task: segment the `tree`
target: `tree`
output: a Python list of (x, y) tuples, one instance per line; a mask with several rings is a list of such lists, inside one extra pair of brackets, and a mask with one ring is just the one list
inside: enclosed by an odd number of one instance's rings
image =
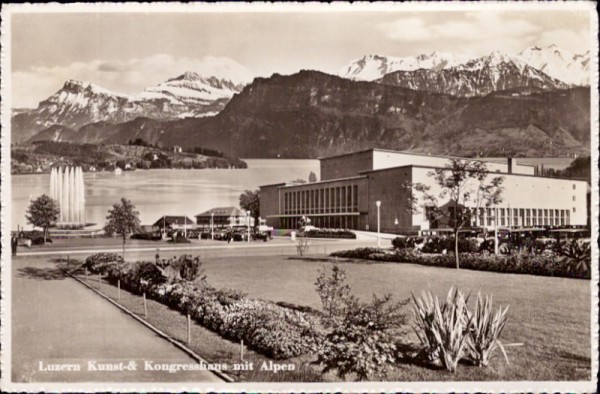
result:
[(139, 213), (135, 208), (131, 201), (123, 197), (121, 199), (121, 203), (114, 204), (107, 217), (106, 216), (107, 222), (104, 228), (105, 232), (109, 235), (117, 234), (122, 236), (123, 246), (123, 262), (125, 259), (125, 248), (127, 236), (128, 235), (137, 231), (140, 227)]
[(406, 186), (411, 189), (409, 196), (409, 210), (414, 213), (419, 213), (422, 206), (427, 208), (426, 214), (429, 221), (445, 219), (453, 230), (454, 236), (456, 269), (460, 267), (459, 260), (458, 236), (460, 229), (471, 223), (473, 212), (477, 213), (481, 208), (496, 205), (502, 201), (502, 184), (505, 177), (497, 176), (488, 181), (489, 174), (485, 163), (479, 161), (452, 159), (442, 168), (429, 172), (428, 176), (434, 179), (437, 191), (433, 191), (431, 186), (420, 183), (415, 183)]
[(251, 212), (251, 216), (255, 218), (255, 225), (257, 224), (257, 220), (260, 214), (260, 207), (259, 190), (251, 191), (252, 190), (247, 190), (239, 196), (239, 200), (240, 206), (243, 210)]
[(48, 228), (56, 224), (60, 213), (60, 209), (57, 202), (45, 194), (32, 201), (29, 206), (26, 212), (26, 218), (28, 222), (34, 226), (43, 228), (44, 244), (46, 244)]
[(309, 183), (313, 183), (317, 182), (317, 177), (315, 173), (311, 171), (309, 175), (308, 180)]

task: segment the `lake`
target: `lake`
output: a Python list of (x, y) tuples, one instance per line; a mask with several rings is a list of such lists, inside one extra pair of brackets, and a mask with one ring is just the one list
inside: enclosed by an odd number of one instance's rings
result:
[[(167, 169), (126, 171), (119, 175), (110, 172), (84, 173), (86, 207), (85, 208), (86, 221), (96, 223), (96, 227), (103, 227), (109, 209), (123, 197), (130, 199), (139, 211), (142, 224), (152, 224), (163, 215), (186, 215), (195, 221), (194, 216), (211, 208), (227, 206), (239, 206), (239, 195), (246, 190), (256, 190), (258, 186), (300, 179), (308, 180), (311, 170), (320, 180), (319, 160), (268, 159), (244, 159), (248, 165), (248, 169), (213, 169), (191, 170)], [(49, 194), (50, 174), (32, 174), (28, 175), (12, 175), (11, 180), (12, 190), (11, 229), (16, 230), (17, 225), (29, 227), (26, 222), (25, 212), (30, 200), (44, 194)]]

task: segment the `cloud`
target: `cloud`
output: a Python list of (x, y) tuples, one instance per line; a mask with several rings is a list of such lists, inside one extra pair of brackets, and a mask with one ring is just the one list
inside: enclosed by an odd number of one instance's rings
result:
[(170, 55), (162, 54), (141, 58), (135, 58), (127, 60), (76, 62), (65, 66), (47, 67), (34, 67), (25, 71), (15, 71), (12, 75), (12, 107), (37, 107), (39, 102), (53, 94), (60, 89), (66, 80), (73, 79), (93, 82), (107, 89), (122, 93), (135, 94), (150, 86), (155, 85), (182, 74), (186, 71), (193, 71), (205, 76), (213, 76), (229, 79), (237, 83), (246, 83), (251, 81), (254, 75), (248, 68), (227, 57), (206, 56), (198, 59), (187, 57), (176, 58)]
[(589, 47), (590, 35), (589, 31), (585, 29), (581, 29), (576, 31), (565, 29), (554, 29), (556, 30), (544, 31), (537, 41), (537, 45), (542, 46), (548, 46), (554, 44), (562, 48), (566, 48), (576, 54), (580, 54), (585, 52), (590, 49)]
[(540, 30), (540, 27), (529, 21), (515, 18), (508, 18), (499, 13), (477, 12), (462, 14), (455, 13), (455, 18), (442, 21), (429, 21), (426, 16), (401, 18), (389, 23), (381, 23), (376, 27), (389, 38), (400, 41), (417, 42), (421, 44), (427, 41), (434, 41), (442, 49), (446, 48), (450, 51), (455, 48), (463, 49), (466, 53), (489, 52), (496, 49), (511, 51), (519, 51), (523, 49), (523, 40), (529, 39)]

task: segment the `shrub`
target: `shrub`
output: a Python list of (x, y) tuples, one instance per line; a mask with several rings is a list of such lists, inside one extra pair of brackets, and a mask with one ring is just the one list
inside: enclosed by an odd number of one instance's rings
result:
[(99, 253), (88, 256), (85, 261), (84, 266), (91, 272), (96, 274), (100, 274), (104, 275), (111, 269), (123, 263), (122, 256), (112, 253)]
[[(555, 276), (590, 279), (590, 270), (582, 269), (576, 269), (578, 262), (574, 259), (557, 257), (554, 253), (544, 253), (540, 254), (523, 252), (517, 252), (507, 255), (490, 255), (475, 253), (460, 253), (461, 268), (465, 269), (546, 276)], [(451, 268), (455, 267), (454, 254), (450, 253), (443, 255), (418, 254), (408, 249), (401, 249), (393, 253), (384, 253), (381, 249), (371, 248), (358, 248), (351, 250), (334, 252), (330, 256), (339, 257), (361, 259), (384, 262), (407, 263)], [(580, 264), (591, 265), (591, 258)]]
[(381, 298), (374, 296), (370, 303), (362, 303), (356, 297), (352, 296), (350, 286), (345, 283), (345, 271), (334, 265), (329, 277), (325, 269), (321, 271), (315, 284), (323, 305), (325, 312), (322, 316), (322, 324), (331, 329), (322, 340), (315, 363), (324, 365), (324, 372), (335, 371), (343, 379), (347, 374), (354, 373), (359, 380), (366, 380), (371, 376), (383, 373), (385, 369), (395, 362), (398, 350), (396, 344), (398, 334), (407, 319), (401, 309), (405, 303), (394, 302), (389, 294)]
[(358, 380), (366, 380), (375, 375), (381, 375), (396, 362), (397, 349), (395, 344), (399, 333), (407, 318), (401, 310), (404, 303), (395, 303), (389, 294), (381, 298), (374, 296), (370, 303), (362, 303), (353, 297), (348, 303), (340, 319), (335, 319), (336, 323), (331, 331), (326, 334), (319, 349), (317, 363), (324, 365), (323, 372), (334, 371), (342, 378), (351, 373), (356, 374)]
[(331, 276), (327, 276), (327, 270), (323, 266), (315, 283), (317, 292), (321, 300), (326, 319), (327, 325), (331, 324), (330, 320), (338, 316), (343, 315), (345, 309), (352, 300), (352, 296), (350, 292), (350, 286), (345, 283), (346, 277), (346, 272), (335, 264), (332, 268)]
[(182, 235), (178, 234), (177, 234), (168, 241), (168, 242), (175, 243), (191, 243), (191, 241)]
[(321, 228), (317, 229), (307, 230), (304, 234), (306, 237), (317, 238), (337, 238), (352, 239), (356, 239), (356, 234), (350, 230), (346, 229), (324, 229)]
[(296, 245), (298, 256), (302, 256), (308, 252), (309, 248), (309, 242), (307, 238), (303, 237), (299, 237)]
[(408, 239), (404, 237), (397, 237), (392, 240), (392, 246), (396, 249), (404, 249), (409, 247)]
[(591, 271), (591, 244), (587, 242), (583, 242), (579, 240), (574, 239), (570, 241), (555, 242), (553, 252), (562, 257), (562, 261), (566, 264), (568, 271), (577, 275), (589, 275)]

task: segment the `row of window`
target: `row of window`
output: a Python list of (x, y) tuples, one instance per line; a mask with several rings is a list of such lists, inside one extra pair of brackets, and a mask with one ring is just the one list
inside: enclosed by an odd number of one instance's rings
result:
[[(570, 210), (566, 209), (546, 209), (524, 208), (498, 208), (498, 225), (503, 226), (537, 226), (570, 225)], [(494, 225), (494, 209), (490, 208), (479, 208), (479, 215), (473, 215), (475, 225), (482, 226), (486, 225), (490, 226)], [(575, 207), (572, 211), (575, 212)]]
[(289, 191), (284, 193), (283, 206), (283, 214), (297, 214), (304, 215), (333, 213), (358, 212), (358, 185), (342, 186), (307, 190)]

